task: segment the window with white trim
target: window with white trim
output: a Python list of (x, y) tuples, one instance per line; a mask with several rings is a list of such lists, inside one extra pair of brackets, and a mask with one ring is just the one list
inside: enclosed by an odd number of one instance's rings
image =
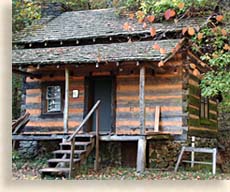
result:
[(47, 86), (46, 91), (46, 105), (47, 109), (45, 110), (49, 113), (50, 112), (60, 112), (62, 108), (61, 103), (62, 105), (61, 98), (62, 100), (61, 91), (61, 86), (56, 85), (54, 86)]

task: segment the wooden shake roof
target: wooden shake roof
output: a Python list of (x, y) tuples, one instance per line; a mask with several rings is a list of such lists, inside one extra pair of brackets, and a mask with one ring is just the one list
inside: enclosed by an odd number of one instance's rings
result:
[[(126, 16), (120, 16), (117, 14), (115, 9), (102, 9), (98, 10), (91, 10), (77, 11), (65, 12), (58, 16), (50, 19), (43, 23), (39, 26), (35, 27), (31, 27), (29, 33), (23, 33), (19, 34), (14, 37), (14, 43), (36, 43), (58, 41), (74, 41), (83, 39), (102, 38), (117, 36), (138, 35), (144, 34), (149, 35), (149, 27), (143, 30), (142, 24), (138, 23), (136, 19), (130, 19)], [(156, 23), (150, 24), (157, 29), (157, 33), (169, 31), (180, 31), (184, 27), (191, 26), (195, 28), (200, 26), (206, 19), (206, 17), (194, 17), (190, 18), (182, 19), (176, 25), (174, 21), (164, 21), (160, 23)], [(124, 30), (123, 26), (126, 21), (132, 26), (133, 30), (129, 31)]]
[[(170, 40), (150, 41), (145, 41), (126, 43), (99, 44), (79, 46), (58, 47), (52, 48), (23, 49), (13, 50), (12, 56), (13, 60), (12, 59), (13, 65), (22, 65), (39, 64), (43, 65), (50, 64), (57, 64), (84, 63), (107, 62), (132, 61), (159, 61), (167, 57), (171, 53), (173, 48), (175, 48), (176, 44), (179, 43), (179, 39)], [(161, 54), (159, 50), (155, 50), (151, 47), (156, 43), (162, 48), (166, 50), (166, 54)]]

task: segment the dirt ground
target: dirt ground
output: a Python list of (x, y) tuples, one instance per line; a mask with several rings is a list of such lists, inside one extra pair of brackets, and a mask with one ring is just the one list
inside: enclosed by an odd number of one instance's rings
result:
[[(96, 172), (91, 168), (84, 166), (81, 169), (79, 174), (73, 179), (80, 180), (230, 180), (230, 174), (223, 174), (218, 171), (216, 175), (212, 175), (211, 171), (206, 169), (196, 170), (180, 170), (176, 173), (172, 171), (163, 171), (151, 169), (146, 169), (144, 173), (140, 175), (136, 173), (135, 168), (113, 167), (107, 167), (99, 170), (99, 172)], [(40, 162), (35, 162), (33, 163), (29, 162), (25, 162), (18, 166), (18, 161), (17, 163), (13, 163), (12, 168), (12, 174), (13, 180), (42, 180), (39, 173), (39, 169), (46, 166), (46, 163), (43, 161)], [(58, 178), (48, 176), (44, 179), (52, 180), (67, 179), (63, 177), (56, 177)]]

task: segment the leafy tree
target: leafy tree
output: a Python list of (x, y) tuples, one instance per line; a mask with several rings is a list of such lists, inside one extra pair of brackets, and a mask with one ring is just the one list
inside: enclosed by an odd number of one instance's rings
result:
[[(123, 4), (127, 9), (132, 11), (136, 6), (136, 16), (139, 22), (143, 22), (143, 27), (146, 27), (145, 18), (155, 18), (155, 20), (161, 20), (165, 19), (168, 20), (173, 18), (176, 23), (183, 17), (189, 17), (194, 15), (198, 16), (209, 13), (210, 17), (206, 25), (199, 30), (195, 29), (191, 26), (183, 29), (182, 33), (191, 40), (193, 46), (192, 49), (200, 55), (200, 58), (206, 62), (210, 67), (211, 70), (204, 75), (201, 83), (202, 95), (212, 97), (221, 95), (224, 99), (221, 105), (227, 106), (230, 110), (230, 50), (229, 29), (225, 28), (225, 23), (229, 22), (230, 16), (230, 8), (229, 1), (225, 0), (214, 1), (204, 0), (194, 0), (192, 1), (186, 0), (127, 0)], [(129, 30), (133, 28), (126, 22), (122, 28)], [(153, 48), (160, 50), (160, 46), (154, 45)], [(152, 31), (157, 31), (150, 28), (150, 32), (152, 35)], [(154, 32), (152, 36), (156, 36)]]

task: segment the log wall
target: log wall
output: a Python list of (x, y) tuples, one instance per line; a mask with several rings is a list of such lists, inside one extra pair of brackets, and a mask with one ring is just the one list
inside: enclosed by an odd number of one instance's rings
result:
[[(41, 79), (32, 79), (29, 77), (26, 78), (26, 111), (31, 114), (29, 122), (25, 128), (24, 132), (55, 133), (59, 133), (63, 132), (63, 114), (45, 115), (42, 111), (42, 92), (43, 86), (47, 83), (57, 82), (64, 84), (65, 80), (64, 71), (59, 71), (57, 73), (51, 69), (49, 71), (45, 71), (48, 69), (42, 69), (43, 75)], [(69, 120), (68, 125), (70, 132), (77, 126), (79, 125), (83, 118), (84, 100), (84, 76), (78, 77), (74, 76), (70, 76), (70, 83), (69, 106)], [(76, 89), (79, 90), (79, 98), (72, 98), (72, 91)], [(62, 109), (64, 106), (64, 101), (62, 104)], [(49, 75), (52, 74), (52, 76)], [(61, 91), (64, 92), (64, 90)]]
[(216, 137), (217, 135), (218, 126), (217, 119), (218, 115), (217, 110), (217, 102), (213, 99), (209, 98), (209, 115), (208, 113), (209, 118), (207, 119), (202, 119), (200, 116), (201, 96), (201, 91), (199, 87), (199, 85), (201, 78), (202, 77), (194, 76), (191, 70), (189, 70), (188, 89), (189, 90), (188, 95), (188, 116), (189, 118), (188, 122), (189, 128), (189, 135), (191, 135), (203, 137)]
[[(145, 126), (147, 131), (153, 131), (154, 127), (155, 115), (155, 106), (161, 106), (160, 131), (175, 133), (182, 133), (182, 81), (179, 73), (167, 74), (157, 74), (153, 75), (148, 73), (147, 72), (145, 80), (146, 81), (145, 88), (145, 98), (146, 122)], [(135, 75), (118, 75), (116, 81), (117, 87), (116, 94), (116, 101), (117, 105), (116, 110), (116, 134), (140, 134), (139, 110), (139, 74)]]

